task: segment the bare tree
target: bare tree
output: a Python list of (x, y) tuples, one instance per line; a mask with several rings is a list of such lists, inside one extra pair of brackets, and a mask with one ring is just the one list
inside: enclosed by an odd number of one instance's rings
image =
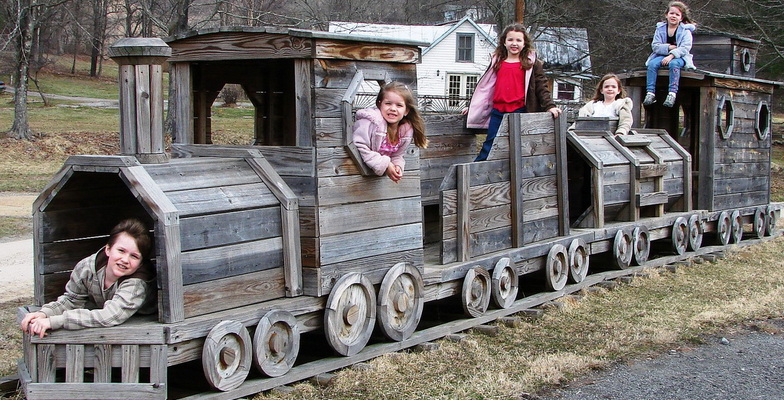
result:
[(38, 37), (40, 25), (49, 17), (55, 8), (68, 2), (70, 0), (17, 0), (2, 2), (3, 11), (11, 25), (10, 41), (14, 47), (15, 69), (13, 78), (15, 91), (14, 98), (14, 123), (6, 135), (13, 138), (31, 140), (33, 136), (27, 117), (27, 93), (29, 86), (30, 69), (34, 54), (34, 45)]

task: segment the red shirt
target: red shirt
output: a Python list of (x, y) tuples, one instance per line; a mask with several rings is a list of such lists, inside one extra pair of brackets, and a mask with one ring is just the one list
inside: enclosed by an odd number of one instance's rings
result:
[(499, 111), (504, 112), (511, 112), (525, 106), (525, 71), (521, 69), (519, 62), (501, 62), (501, 65), (497, 73), (497, 77), (493, 97), (493, 107)]

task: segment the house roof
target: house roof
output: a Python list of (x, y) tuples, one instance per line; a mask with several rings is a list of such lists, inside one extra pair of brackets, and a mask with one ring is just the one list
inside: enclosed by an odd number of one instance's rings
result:
[(410, 25), (378, 24), (351, 22), (330, 22), (329, 31), (335, 33), (341, 33), (356, 34), (366, 36), (383, 37), (399, 39), (416, 40), (429, 43), (429, 46), (424, 49), (422, 53), (423, 55), (436, 46), (458, 28), (465, 23), (469, 24), (487, 40), (493, 44), (497, 35), (495, 31), (495, 25), (491, 24), (478, 24), (467, 16), (456, 22), (442, 25)]

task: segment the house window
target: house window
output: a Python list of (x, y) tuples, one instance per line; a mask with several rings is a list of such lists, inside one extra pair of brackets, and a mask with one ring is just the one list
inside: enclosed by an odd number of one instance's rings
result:
[(557, 100), (572, 100), (576, 99), (575, 92), (578, 86), (572, 83), (562, 82), (557, 82)]
[(474, 34), (464, 33), (457, 33), (457, 53), (456, 62), (474, 62)]
[(448, 74), (448, 81), (447, 94), (449, 98), (448, 105), (451, 107), (462, 107), (467, 106), (467, 101), (473, 93), (478, 80), (478, 75), (470, 74)]

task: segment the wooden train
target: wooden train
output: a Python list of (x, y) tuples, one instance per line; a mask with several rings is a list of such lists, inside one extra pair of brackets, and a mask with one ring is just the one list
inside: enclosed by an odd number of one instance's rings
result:
[[(331, 365), (342, 367), (382, 352), (408, 347), (468, 324), (485, 322), (489, 315), (518, 310), (520, 282), (541, 282), (556, 295), (589, 278), (589, 260), (605, 258), (617, 269), (646, 263), (653, 244), (661, 243), (677, 255), (700, 249), (704, 233), (723, 245), (742, 240), (746, 224), (756, 237), (774, 234), (779, 209), (770, 202), (771, 93), (780, 83), (756, 79), (744, 63), (735, 74), (736, 61), (753, 64), (755, 48), (747, 38), (710, 37), (728, 58), (712, 61), (715, 68), (732, 67), (726, 72), (684, 72), (678, 107), (637, 109), (637, 120), (646, 123), (626, 136), (613, 136), (612, 119), (579, 119), (572, 130), (546, 113), (507, 116), (487, 162), (474, 163), (477, 133), (466, 129), (460, 115), (427, 116), (428, 149), (407, 151), (407, 171), (399, 185), (368, 173), (350, 139), (358, 90), (363, 82), (401, 81), (414, 88), (421, 43), (290, 29), (247, 28), (203, 31), (168, 39), (123, 39), (109, 49), (111, 57), (120, 64), (121, 152), (120, 156), (74, 156), (69, 159), (34, 203), (35, 303), (39, 306), (60, 294), (76, 261), (101, 246), (109, 229), (122, 217), (139, 217), (154, 227), (159, 312), (156, 318), (135, 317), (118, 327), (54, 332), (44, 338), (25, 336), (19, 375), (26, 398), (176, 398), (169, 388), (170, 369), (199, 361), (212, 391), (194, 397), (234, 398), (310, 376), (319, 368), (296, 365), (303, 333), (323, 330), (326, 343), (343, 358)], [(240, 84), (255, 107), (254, 146), (212, 145), (210, 107), (226, 82)], [(459, 298), (469, 321), (417, 331), (425, 304), (447, 298)], [(170, 154), (164, 151), (162, 73), (166, 62), (175, 96), (169, 103), (176, 127)], [(623, 77), (637, 105), (642, 101), (640, 74)], [(365, 348), (376, 328), (392, 345), (378, 349)], [(20, 318), (34, 306), (19, 309)]]

